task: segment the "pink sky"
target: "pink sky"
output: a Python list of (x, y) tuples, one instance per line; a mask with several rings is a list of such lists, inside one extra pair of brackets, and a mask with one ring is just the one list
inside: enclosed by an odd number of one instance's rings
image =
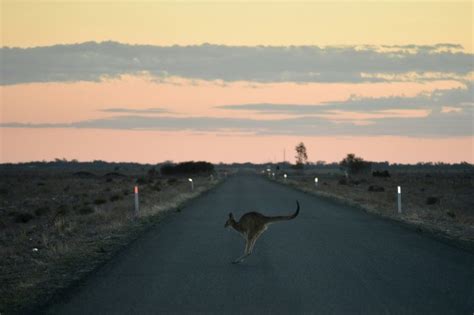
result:
[[(132, 161), (155, 163), (160, 161), (207, 160), (214, 162), (259, 162), (280, 161), (285, 147), (289, 160), (293, 161), (294, 146), (302, 140), (307, 146), (310, 160), (340, 161), (347, 153), (353, 152), (369, 160), (414, 163), (420, 161), (473, 162), (473, 137), (441, 138), (392, 137), (290, 136), (261, 136), (219, 132), (215, 134), (207, 133), (93, 129), (1, 128), (1, 162), (13, 162), (61, 158), (85, 160)], [(111, 108), (145, 109), (155, 107), (166, 108), (174, 116), (182, 117), (199, 116), (245, 118), (272, 119), (283, 115), (257, 114), (247, 111), (232, 111), (214, 108), (219, 105), (259, 103), (292, 104), (309, 105), (332, 101), (343, 101), (352, 96), (363, 97), (413, 96), (439, 89), (453, 89), (464, 85), (456, 81), (373, 83), (348, 84), (344, 83), (266, 83), (239, 82), (231, 83), (196, 81), (174, 78), (166, 82), (156, 82), (147, 77), (136, 77), (126, 76), (120, 79), (113, 79), (99, 82), (51, 83), (34, 83), (4, 86), (0, 88), (2, 104), (1, 122), (42, 123), (74, 122), (91, 119), (116, 116), (121, 114), (101, 112), (100, 109)], [(357, 124), (365, 124), (367, 119), (384, 116), (424, 116), (427, 112), (417, 110), (370, 114), (345, 112), (327, 118), (338, 120), (352, 120)]]
[(470, 137), (431, 139), (386, 136), (372, 137), (303, 137), (281, 136), (242, 136), (218, 134), (194, 134), (186, 132), (176, 132), (76, 129), (20, 129), (4, 128), (1, 133), (2, 149), (2, 162), (41, 160), (50, 160), (57, 158), (77, 159), (83, 161), (98, 159), (110, 161), (131, 161), (153, 163), (169, 160), (178, 161), (191, 160), (207, 160), (213, 162), (277, 162), (283, 160), (283, 150), (286, 149), (287, 160), (294, 162), (294, 147), (298, 141), (303, 141), (307, 147), (310, 161), (324, 160), (329, 161), (340, 161), (348, 153), (353, 153), (367, 160), (412, 163), (421, 161), (472, 162), (474, 138)]
[[(345, 101), (352, 95), (363, 97), (414, 96), (422, 92), (430, 92), (436, 89), (450, 89), (464, 86), (458, 81), (433, 81), (422, 83), (415, 82), (369, 83), (350, 84), (344, 83), (270, 83), (266, 84), (249, 82), (223, 83), (200, 81), (193, 81), (182, 79), (175, 79), (167, 83), (156, 82), (147, 77), (136, 77), (126, 76), (122, 79), (100, 82), (50, 83), (36, 83), (5, 86), (0, 87), (2, 95), (2, 122), (39, 122), (44, 123), (69, 122), (110, 116), (110, 113), (99, 112), (101, 108), (113, 108), (145, 109), (155, 107), (162, 107), (178, 115), (195, 116), (228, 117), (230, 111), (214, 108), (220, 105), (246, 104), (253, 103), (294, 104), (308, 105), (331, 101)], [(253, 113), (249, 111), (233, 111), (232, 117), (246, 118)], [(276, 117), (268, 114), (258, 119), (271, 119)]]

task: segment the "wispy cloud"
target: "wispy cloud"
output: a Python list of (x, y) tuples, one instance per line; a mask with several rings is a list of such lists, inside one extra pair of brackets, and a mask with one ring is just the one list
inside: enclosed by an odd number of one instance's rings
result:
[(35, 123), (31, 124), (21, 123), (1, 123), (0, 127), (7, 128), (69, 128), (102, 129), (149, 130), (174, 131), (209, 132), (242, 132), (260, 135), (301, 135), (310, 136), (333, 135), (392, 135), (416, 137), (429, 137), (472, 136), (473, 132), (472, 118), (474, 113), (473, 107), (469, 106), (460, 111), (434, 111), (426, 117), (406, 118), (382, 118), (374, 119), (371, 124), (361, 125), (351, 121), (337, 122), (319, 117), (300, 117), (287, 119), (271, 120), (224, 118), (208, 117), (177, 117), (155, 116), (120, 116), (103, 119), (98, 119), (66, 123)]
[(474, 85), (468, 83), (465, 88), (452, 89), (448, 90), (436, 90), (429, 94), (425, 93), (420, 94), (414, 97), (405, 97), (359, 98), (354, 97), (342, 102), (328, 102), (316, 105), (282, 104), (270, 104), (266, 103), (260, 104), (241, 104), (217, 106), (218, 109), (237, 110), (248, 110), (263, 114), (285, 114), (302, 115), (326, 113), (335, 111), (358, 112), (370, 113), (391, 110), (409, 110), (426, 109), (434, 111), (441, 111), (443, 107), (447, 107), (458, 108), (461, 113), (463, 109), (474, 106)]
[(82, 44), (27, 48), (11, 48), (5, 47), (0, 49), (1, 71), (0, 81), (1, 85), (34, 82), (98, 81), (107, 77), (115, 77), (126, 74), (147, 74), (159, 80), (174, 76), (206, 80), (273, 82), (381, 82), (397, 80), (415, 80), (462, 79), (473, 72), (473, 54), (462, 52), (460, 45), (450, 44), (441, 44), (429, 46), (408, 45), (404, 46), (347, 46), (339, 47), (293, 46), (284, 47), (258, 46), (251, 47), (214, 45), (206, 44), (195, 46), (169, 46), (131, 45), (112, 42), (87, 42)]
[(143, 109), (123, 108), (104, 108), (106, 109), (101, 109), (102, 112), (115, 113), (137, 114), (158, 114), (169, 113), (171, 112), (167, 109), (163, 108), (151, 108)]

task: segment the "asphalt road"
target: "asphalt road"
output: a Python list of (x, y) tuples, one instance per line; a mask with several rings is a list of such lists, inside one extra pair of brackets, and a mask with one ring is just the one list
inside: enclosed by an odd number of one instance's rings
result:
[[(375, 217), (356, 209), (290, 189), (254, 175), (236, 175), (213, 191), (192, 202), (180, 213), (170, 216), (61, 298), (47, 309), (46, 313), (63, 314), (149, 314), (202, 312), (219, 314), (242, 313), (390, 314), (474, 314), (474, 254), (457, 248), (406, 228), (397, 223)], [(223, 228), (230, 210), (239, 218), (243, 213), (255, 210), (269, 215), (288, 214), (295, 210), (295, 200), (299, 200), (301, 209), (299, 216), (293, 220), (272, 225), (257, 242), (254, 253), (242, 264), (230, 264), (243, 250), (243, 239), (236, 233)]]

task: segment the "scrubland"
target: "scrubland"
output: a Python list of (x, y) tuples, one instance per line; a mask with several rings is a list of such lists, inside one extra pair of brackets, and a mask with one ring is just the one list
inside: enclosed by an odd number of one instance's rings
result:
[[(302, 170), (289, 170), (272, 176), (264, 175), (284, 184), (290, 185), (307, 192), (320, 195), (361, 207), (369, 212), (394, 219), (403, 221), (416, 226), (418, 230), (429, 230), (446, 237), (467, 242), (472, 245), (474, 241), (474, 171), (461, 171), (457, 170), (449, 171), (400, 171), (378, 172), (365, 174), (346, 176), (341, 172), (334, 171)], [(401, 186), (402, 213), (398, 214), (397, 201), (397, 186)], [(287, 174), (287, 180), (283, 178), (283, 173)], [(317, 176), (318, 184), (314, 183)]]
[[(3, 167), (0, 172), (0, 313), (16, 311), (48, 299), (59, 289), (66, 287), (89, 272), (112, 256), (115, 252), (135, 238), (146, 228), (156, 223), (165, 215), (180, 211), (185, 202), (218, 184), (218, 174), (193, 176), (194, 188), (193, 192), (187, 177), (163, 176), (144, 167), (103, 169), (97, 170), (56, 170), (37, 168), (13, 168)], [(140, 213), (137, 218), (134, 214), (134, 185), (139, 186)]]

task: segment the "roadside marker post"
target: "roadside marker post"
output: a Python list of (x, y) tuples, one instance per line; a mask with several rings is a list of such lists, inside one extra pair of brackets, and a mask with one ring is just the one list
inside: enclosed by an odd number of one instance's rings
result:
[(195, 190), (194, 189), (194, 184), (192, 179), (190, 178), (188, 178), (188, 180), (191, 184), (191, 191)]
[(138, 217), (139, 213), (139, 197), (138, 186), (135, 186), (134, 189), (135, 205), (135, 210), (134, 214), (135, 218)]
[(398, 204), (398, 213), (400, 214), (402, 213), (401, 198), (401, 186), (398, 186), (397, 188)]
[(314, 182), (315, 182), (315, 186), (318, 187), (318, 177), (315, 177)]
[(287, 174), (282, 175), (284, 176), (284, 182), (286, 183), (287, 178)]

